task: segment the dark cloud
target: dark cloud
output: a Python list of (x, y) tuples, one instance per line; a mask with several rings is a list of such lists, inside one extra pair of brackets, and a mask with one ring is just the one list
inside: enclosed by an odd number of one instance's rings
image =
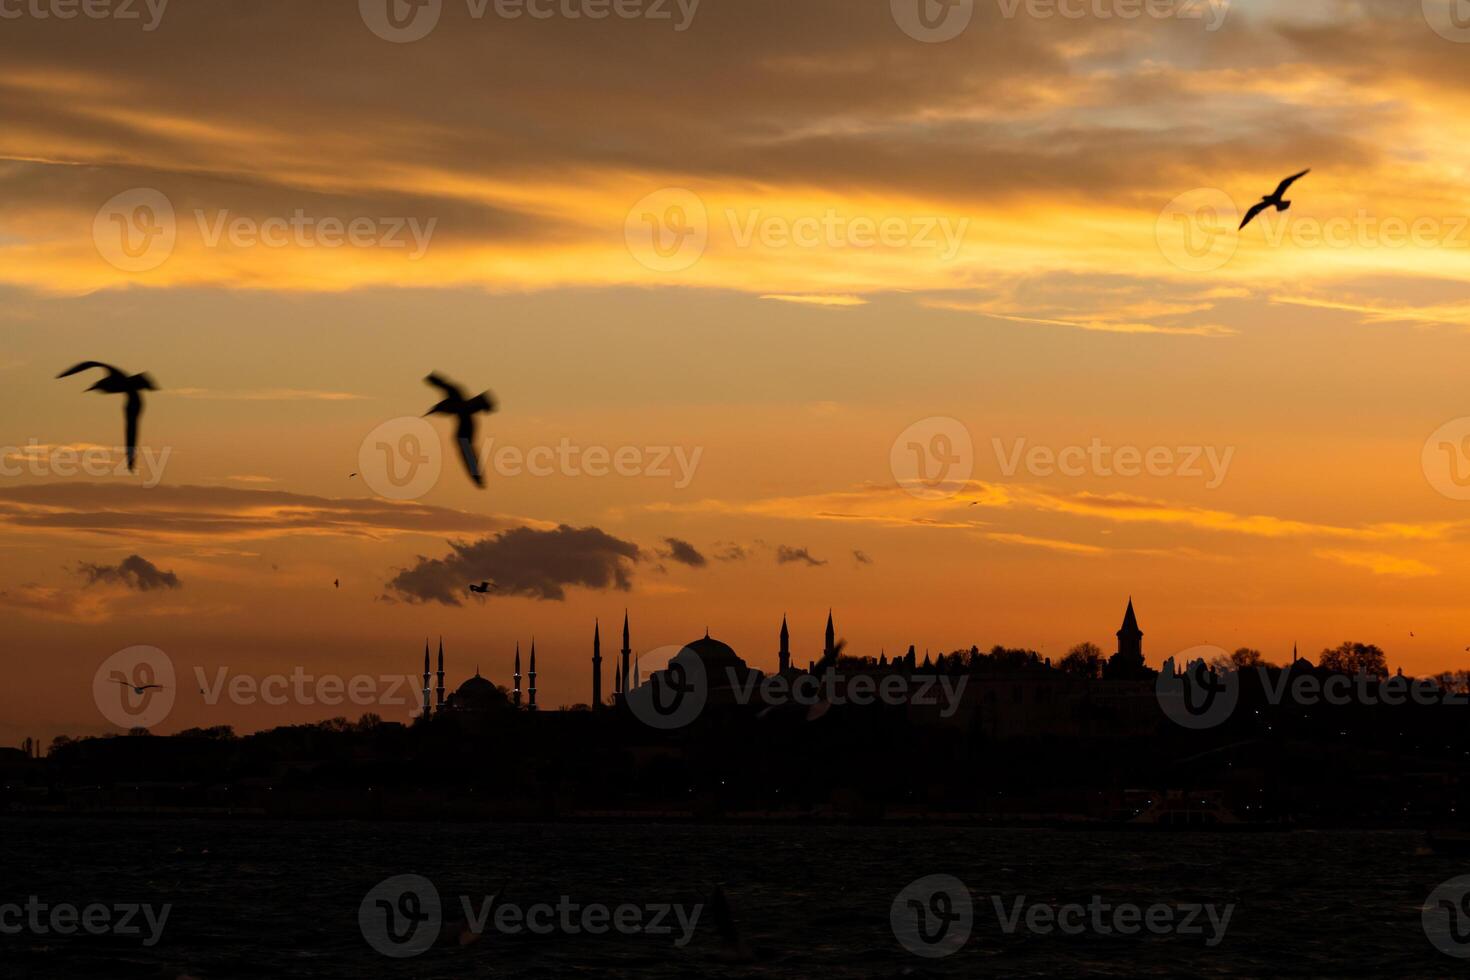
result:
[(668, 550), (659, 552), (660, 557), (681, 563), (696, 568), (705, 567), (708, 563), (707, 558), (688, 542), (680, 539), (670, 537), (663, 540), (668, 546)]
[(631, 588), (632, 565), (644, 557), (636, 544), (616, 538), (595, 527), (575, 528), (563, 525), (551, 531), (520, 527), (472, 542), (450, 542), (452, 552), (439, 560), (421, 556), (414, 567), (400, 571), (386, 586), (409, 602), (434, 602), (454, 606), (461, 605), (469, 582), (490, 581), (492, 594), (564, 601), (566, 586), (627, 591)]
[(494, 531), (512, 523), (509, 519), (467, 513), (418, 503), (401, 503), (372, 498), (330, 498), (273, 490), (257, 490), (228, 487), (160, 486), (151, 488), (93, 483), (57, 483), (0, 489), (0, 525), (32, 531), (79, 531), (165, 539), (251, 538), (298, 534), (329, 534), (372, 538), (394, 533), (469, 533)]
[(853, 554), (854, 560), (859, 564), (873, 564), (873, 559), (865, 552), (859, 549), (854, 549)]
[(826, 565), (828, 561), (815, 558), (806, 547), (797, 548), (784, 545), (776, 545), (776, 560), (779, 564), (800, 563), (815, 567)]
[[(1357, 79), (1398, 75), (1464, 87), (1470, 71), (1460, 53), (1395, 4), (1355, 5), (1360, 16), (1280, 28), (1269, 16), (1233, 15), (1227, 30), (1207, 34), (1196, 20), (1125, 25), (1111, 18), (1007, 18), (995, 4), (976, 4), (972, 27), (946, 44), (920, 44), (903, 35), (886, 3), (845, 0), (706, 0), (683, 33), (671, 21), (607, 19), (473, 17), (466, 4), (444, 3), (437, 29), (415, 44), (390, 45), (367, 29), (356, 5), (257, 0), (248, 4), (171, 4), (158, 30), (80, 30), (78, 22), (31, 17), (6, 22), (0, 111), (10, 124), (0, 136), (0, 153), (21, 162), (0, 170), (0, 218), (10, 209), (50, 221), (52, 206), (90, 211), (121, 187), (158, 186), (185, 217), (200, 207), (259, 217), (304, 209), (313, 214), (437, 217), (436, 242), (578, 239), (585, 234), (576, 213), (480, 192), (476, 181), (580, 182), (602, 173), (682, 174), (717, 181), (784, 183), (975, 202), (1065, 195), (1157, 210), (1158, 187), (1198, 187), (1202, 160), (1214, 174), (1253, 169), (1266, 157), (1271, 171), (1305, 160), (1382, 158), (1382, 141), (1353, 123), (1363, 108), (1263, 97), (1254, 103), (1187, 84), (1191, 70), (1244, 72), (1294, 62), (1335, 67)], [(300, 162), (299, 135), (311, 134), (310, 167)], [(292, 66), (289, 72), (259, 72), (263, 60)]]
[(128, 556), (116, 565), (81, 563), (78, 570), (86, 577), (89, 585), (110, 585), (119, 584), (127, 588), (145, 592), (157, 589), (179, 589), (182, 583), (174, 572), (161, 570), (151, 562), (137, 554)]

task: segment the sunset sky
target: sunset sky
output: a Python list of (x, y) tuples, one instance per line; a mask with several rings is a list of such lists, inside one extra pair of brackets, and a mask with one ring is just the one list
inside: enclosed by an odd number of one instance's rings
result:
[[(384, 21), (385, 0), (131, 5), (140, 17), (49, 17), (50, 0), (0, 3), (0, 420), (0, 605), (9, 628), (0, 741), (114, 731), (93, 703), (92, 677), (107, 655), (137, 643), (164, 649), (183, 675), (164, 731), (220, 723), (245, 731), (370, 709), (203, 703), (193, 670), (246, 675), (416, 673), (425, 637), (444, 637), (451, 688), (475, 670), (508, 684), (513, 645), (537, 640), (543, 705), (585, 703), (594, 618), (609, 652), (626, 607), (639, 651), (713, 632), (758, 667), (772, 667), (783, 612), (799, 663), (817, 655), (829, 606), (852, 653), (1021, 645), (1055, 657), (1085, 639), (1111, 650), (1127, 597), (1134, 597), (1150, 665), (1195, 644), (1258, 647), (1274, 660), (1352, 639), (1379, 644), (1409, 674), (1470, 667), (1470, 454), (1470, 42), (1440, 0), (1061, 0), (972, 0), (915, 21), (916, 0), (557, 0), (517, 19), (468, 0), (433, 0)], [(482, 491), (460, 469), (449, 419), (432, 419), (441, 473), (415, 500), (385, 500), (370, 433), (431, 408), (431, 370), (500, 399), (479, 433), (494, 448), (628, 451), (626, 472), (556, 463), (545, 476), (492, 470)], [(54, 379), (82, 359), (152, 375), (137, 475), (67, 468), (68, 452), (122, 444), (122, 399), (84, 391), (97, 374)], [(952, 481), (933, 492), (905, 485), (911, 442), (953, 457)], [(1306, 167), (1289, 209), (1234, 231), (1247, 206)], [(496, 583), (485, 600), (462, 589), (484, 578)], [(1157, 462), (1126, 476), (1128, 453)]]

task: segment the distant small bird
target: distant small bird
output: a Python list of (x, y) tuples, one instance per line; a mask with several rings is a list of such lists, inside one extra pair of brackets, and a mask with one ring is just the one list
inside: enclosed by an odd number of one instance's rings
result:
[(479, 594), (487, 594), (490, 588), (490, 583), (486, 581), (479, 584), (480, 585), (470, 584), (469, 587), (469, 591)]
[(476, 414), (493, 414), (499, 406), (491, 392), (486, 391), (472, 398), (467, 398), (463, 389), (435, 372), (425, 378), (426, 383), (438, 388), (447, 396), (431, 408), (427, 415), (452, 415), (457, 418), (456, 439), (464, 465), (475, 484), (481, 488), (485, 485), (475, 445)]
[(359, 475), (359, 474), (355, 472), (350, 474), (349, 475), (348, 479), (355, 478)]
[(336, 588), (340, 588), (340, 579), (334, 579), (334, 587)]
[(163, 686), (158, 684), (134, 685), (120, 678), (113, 678), (113, 681), (122, 685), (130, 689), (136, 694), (141, 696), (146, 691), (151, 689), (164, 690)]
[(1292, 201), (1284, 200), (1283, 196), (1293, 183), (1310, 172), (1310, 168), (1283, 180), (1272, 194), (1264, 197), (1248, 211), (1240, 225), (1238, 230), (1243, 230), (1255, 217), (1268, 208), (1274, 206), (1278, 212), (1285, 211), (1291, 207)]
[(142, 391), (154, 391), (158, 390), (151, 378), (145, 373), (130, 376), (110, 365), (94, 361), (84, 361), (57, 375), (58, 379), (65, 378), (89, 369), (102, 368), (108, 375), (85, 390), (126, 395), (125, 412), (126, 455), (129, 472), (135, 471), (137, 440), (139, 418), (143, 410)]

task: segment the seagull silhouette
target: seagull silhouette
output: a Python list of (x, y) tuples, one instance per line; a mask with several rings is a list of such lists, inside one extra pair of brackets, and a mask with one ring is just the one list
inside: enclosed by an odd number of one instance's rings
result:
[(494, 413), (499, 406), (491, 392), (484, 392), (472, 398), (466, 398), (464, 389), (434, 372), (425, 378), (426, 383), (438, 388), (445, 393), (446, 397), (430, 409), (426, 415), (451, 415), (457, 417), (456, 439), (463, 462), (471, 478), (481, 488), (485, 486), (475, 445), (476, 415)]
[(163, 690), (163, 686), (158, 684), (134, 685), (125, 680), (118, 678), (113, 678), (114, 682), (118, 683), (130, 689), (136, 694), (141, 696), (146, 690), (154, 689)]
[(126, 395), (125, 412), (126, 455), (129, 472), (135, 471), (137, 440), (139, 418), (143, 410), (142, 392), (158, 390), (151, 378), (145, 373), (129, 376), (115, 367), (101, 362), (84, 361), (57, 375), (59, 380), (93, 368), (102, 368), (108, 375), (85, 390)]
[(479, 584), (480, 585), (470, 584), (468, 588), (472, 593), (481, 594), (487, 594), (490, 587), (490, 582), (486, 581)]
[(1271, 195), (1265, 196), (1247, 212), (1238, 230), (1243, 230), (1255, 217), (1268, 208), (1274, 206), (1278, 212), (1285, 211), (1291, 207), (1292, 201), (1284, 200), (1283, 196), (1293, 183), (1310, 172), (1309, 168), (1282, 181)]

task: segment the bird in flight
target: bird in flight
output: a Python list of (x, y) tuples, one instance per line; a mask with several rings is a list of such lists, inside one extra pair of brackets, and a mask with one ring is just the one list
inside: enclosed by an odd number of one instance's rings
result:
[(340, 587), (340, 579), (334, 579), (334, 587), (339, 589)]
[(151, 378), (145, 373), (129, 376), (115, 367), (101, 362), (84, 361), (57, 375), (59, 380), (93, 368), (102, 368), (108, 375), (85, 390), (126, 395), (125, 412), (126, 454), (129, 472), (135, 471), (137, 440), (139, 418), (143, 410), (142, 392), (158, 390)]
[(479, 584), (480, 585), (470, 584), (468, 588), (472, 593), (481, 594), (487, 594), (490, 587), (490, 582), (486, 581)]
[(163, 686), (159, 684), (155, 684), (135, 685), (123, 679), (114, 677), (113, 681), (120, 684), (130, 689), (136, 694), (140, 696), (146, 691), (151, 689), (164, 690)]
[(1265, 196), (1259, 202), (1249, 209), (1241, 223), (1238, 230), (1243, 230), (1255, 217), (1268, 208), (1274, 206), (1278, 212), (1285, 211), (1291, 207), (1292, 201), (1284, 200), (1283, 196), (1293, 183), (1310, 172), (1309, 168), (1282, 181), (1271, 195)]
[(484, 488), (484, 478), (475, 446), (476, 414), (492, 414), (499, 407), (493, 395), (487, 391), (468, 399), (463, 389), (434, 372), (425, 378), (425, 382), (443, 391), (446, 397), (430, 409), (427, 415), (452, 415), (457, 418), (456, 441), (464, 464), (470, 476), (477, 486)]

